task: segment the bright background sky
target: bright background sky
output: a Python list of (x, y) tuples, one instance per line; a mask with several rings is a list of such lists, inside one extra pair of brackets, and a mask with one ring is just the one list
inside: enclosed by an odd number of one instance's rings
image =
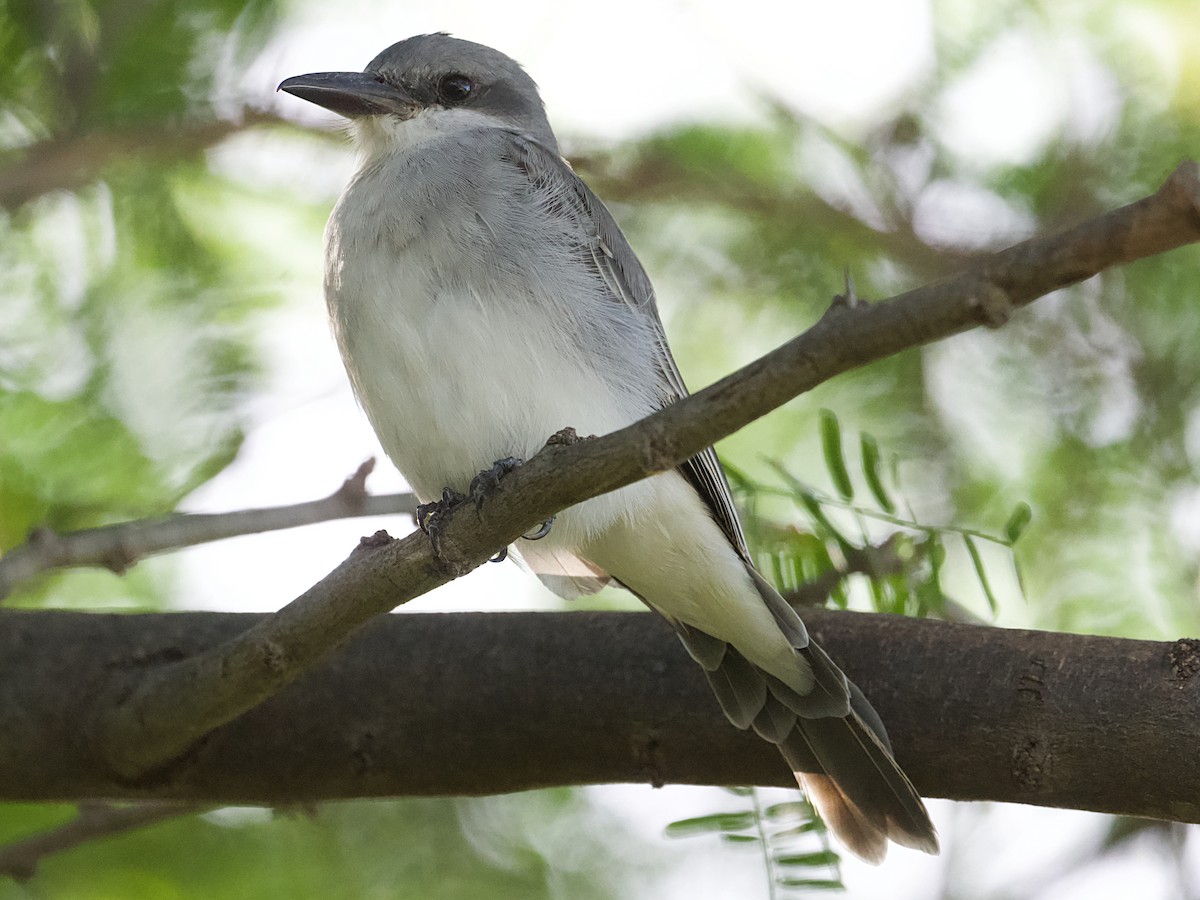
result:
[[(498, 47), (522, 62), (542, 88), (552, 122), (565, 145), (616, 142), (680, 120), (751, 120), (760, 113), (754, 92), (759, 87), (834, 128), (851, 133), (878, 120), (933, 63), (932, 4), (918, 0), (856, 0), (842, 3), (692, 0), (612, 0), (602, 6), (540, 2), (519, 5), (478, 2), (350, 3), (299, 5), (291, 25), (229, 93), (299, 120), (334, 125), (337, 118), (289, 96), (272, 94), (276, 84), (287, 76), (314, 71), (360, 69), (386, 44), (413, 34), (441, 30)], [(377, 493), (405, 488), (389, 465), (352, 397), (326, 323), (320, 290), (322, 249), (317, 234), (293, 232), (283, 220), (262, 226), (261, 244), (287, 247), (287, 254), (266, 258), (292, 287), (288, 302), (261, 332), (269, 387), (254, 399), (248, 437), (237, 461), (184, 504), (191, 511), (219, 511), (296, 502), (327, 494), (370, 455), (380, 460), (368, 486)], [(964, 88), (944, 99), (942, 139), (987, 161), (1029, 159), (1065, 120), (1081, 131), (1100, 128), (1113, 114), (1103, 72), (1075, 45), (1048, 49), (1014, 38), (984, 55)], [(340, 562), (361, 536), (382, 527), (401, 535), (412, 523), (391, 519), (342, 522), (212, 544), (189, 551), (166, 564), (184, 566), (182, 607), (226, 610), (272, 610), (286, 603)], [(631, 831), (680, 861), (667, 880), (646, 886), (645, 898), (767, 897), (760, 857), (704, 839), (662, 841), (662, 826), (677, 818), (724, 809), (731, 799), (717, 790), (616, 786), (589, 790), (597, 803), (620, 811)], [(1022, 875), (1072, 845), (1082, 848), (1105, 827), (1099, 818), (1031, 808), (995, 807), (960, 833), (956, 805), (937, 801), (931, 805), (946, 844), (965, 842), (956, 884), (1013, 884), (1013, 896), (1033, 896)], [(331, 204), (353, 169), (352, 151), (319, 160), (282, 158), (254, 140), (238, 140), (215, 152), (212, 164), (252, 180), (300, 181)], [(558, 605), (531, 579), (509, 564), (489, 566), (408, 605), (409, 610), (500, 609)], [(942, 896), (942, 863), (895, 847), (885, 867), (873, 870), (847, 858), (843, 871), (852, 898), (929, 898)], [(1090, 870), (1088, 878), (1052, 887), (1055, 898), (1156, 897), (1167, 891), (1163, 860), (1148, 850)], [(1068, 104), (1067, 82), (1089, 102)], [(1154, 23), (1131, 17), (1129, 27), (1153, 30)]]

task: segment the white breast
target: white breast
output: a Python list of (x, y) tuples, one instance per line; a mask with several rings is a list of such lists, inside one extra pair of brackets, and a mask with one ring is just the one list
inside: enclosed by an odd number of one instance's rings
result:
[(337, 334), (356, 392), (383, 445), (399, 469), (425, 500), (435, 496), (447, 485), (462, 490), (478, 471), (507, 456), (530, 458), (554, 432), (571, 425), (582, 434), (603, 434), (633, 421), (605, 382), (580, 364), (573, 349), (548, 339), (548, 329), (532, 315), (515, 316), (509, 298), (465, 291), (429, 295), (406, 282), (402, 258), (380, 288), (366, 288), (354, 294), (355, 315), (339, 316)]

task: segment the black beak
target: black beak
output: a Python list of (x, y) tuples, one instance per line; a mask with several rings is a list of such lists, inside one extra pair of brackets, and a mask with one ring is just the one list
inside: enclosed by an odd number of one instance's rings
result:
[(297, 76), (286, 79), (277, 88), (351, 119), (389, 113), (409, 119), (420, 106), (413, 97), (401, 88), (386, 82), (373, 73), (327, 72)]

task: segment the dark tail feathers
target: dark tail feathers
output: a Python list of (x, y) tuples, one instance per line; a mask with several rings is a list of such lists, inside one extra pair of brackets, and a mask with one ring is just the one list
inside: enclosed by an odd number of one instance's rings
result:
[[(892, 756), (888, 739), (877, 714), (859, 689), (848, 681), (817, 645), (811, 642), (801, 652), (813, 665), (818, 678), (812, 694), (802, 698), (750, 663), (729, 644), (717, 654), (716, 640), (689, 629), (680, 629), (680, 636), (703, 667), (726, 716), (739, 728), (751, 727), (766, 740), (776, 744), (823, 819), (847, 848), (865, 861), (876, 864), (885, 858), (888, 840), (932, 854), (938, 853), (937, 834), (921, 799)], [(845, 692), (840, 704), (836, 703), (836, 687), (842, 687)]]

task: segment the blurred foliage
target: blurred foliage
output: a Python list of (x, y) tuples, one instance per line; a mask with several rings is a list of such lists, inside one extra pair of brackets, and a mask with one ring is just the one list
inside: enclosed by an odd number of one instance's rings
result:
[[(171, 820), (133, 833), (94, 841), (42, 862), (34, 879), (24, 884), (0, 880), (0, 900), (37, 896), (93, 900), (138, 900), (227, 898), (231, 900), (285, 897), (295, 900), (361, 900), (372, 897), (411, 900), (446, 897), (528, 900), (556, 897), (601, 900), (621, 898), (625, 881), (646, 865), (635, 846), (621, 847), (623, 837), (603, 815), (587, 807), (579, 793), (558, 789), (524, 797), (496, 797), (472, 802), (417, 799), (331, 803), (314, 810), (272, 811), (237, 807)], [(0, 809), (0, 841), (6, 842), (71, 819), (70, 807), (9, 805)], [(614, 869), (612, 855), (620, 853), (621, 869)]]
[(748, 803), (748, 808), (673, 821), (666, 829), (667, 837), (680, 838), (715, 835), (727, 844), (752, 849), (762, 854), (767, 875), (769, 900), (791, 900), (819, 892), (844, 890), (840, 869), (840, 856), (832, 847), (827, 829), (814, 808), (802, 795), (796, 800), (764, 805), (757, 788), (738, 787), (725, 789)]
[[(842, 288), (843, 266), (853, 274), (861, 298), (886, 297), (966, 266), (975, 254), (1065, 226), (1153, 191), (1182, 159), (1200, 153), (1200, 36), (1187, 3), (938, 5), (935, 66), (888, 113), (868, 129), (834, 128), (768, 97), (771, 125), (750, 134), (722, 125), (684, 125), (633, 146), (583, 154), (578, 166), (604, 197), (629, 204), (624, 221), (656, 280), (669, 332), (690, 382), (704, 385), (809, 325)], [(1014, 603), (1018, 588), (997, 595), (1001, 623), (1158, 638), (1196, 630), (1200, 495), (1194, 464), (1200, 451), (1200, 375), (1194, 349), (1200, 345), (1200, 250), (1192, 247), (1099, 276), (1023, 310), (1002, 330), (974, 332), (843, 375), (722, 443), (723, 456), (760, 482), (771, 479), (771, 459), (809, 479), (819, 477), (820, 440), (809, 424), (822, 406), (834, 410), (849, 427), (873, 434), (898, 454), (908, 496), (921, 519), (987, 527), (1004, 521), (1017, 501), (1028, 500), (1036, 515), (1018, 552), (1030, 603)], [(1061, 118), (1009, 154), (983, 152), (956, 128), (965, 103), (988, 103), (959, 95), (965, 85), (983, 93), (1022, 79), (1030, 66), (1058, 78), (1045, 88)], [(969, 554), (951, 560), (949, 578), (961, 586), (976, 568)], [(830, 495), (838, 492), (836, 472), (825, 469)], [(1173, 54), (1188, 62), (1176, 69), (1163, 62)], [(1012, 55), (1009, 48), (1029, 45), (1028, 56)], [(787, 518), (778, 504), (766, 512)]]
[[(278, 7), (262, 0), (201, 0), (182, 3), (50, 1), (0, 4), (0, 249), (0, 552), (20, 542), (34, 525), (71, 529), (168, 511), (232, 460), (242, 439), (239, 407), (257, 369), (251, 343), (254, 312), (274, 300), (270, 291), (251, 285), (191, 219), (214, 188), (204, 154), (207, 143), (239, 127), (217, 116), (221, 82), (250, 63), (277, 20)], [(35, 603), (62, 583), (41, 581), (17, 601)], [(144, 604), (155, 596), (134, 584), (128, 592)]]
[[(1012, 552), (1033, 519), (1029, 504), (1018, 501), (1003, 523), (985, 531), (950, 524), (921, 521), (897, 481), (898, 457), (891, 453), (890, 472), (884, 472), (884, 456), (875, 437), (865, 433), (859, 436), (857, 460), (847, 458), (839, 417), (823, 408), (817, 415), (825, 470), (836, 491), (836, 497), (810, 485), (776, 462), (770, 463), (783, 487), (758, 482), (739, 469), (726, 464), (731, 486), (741, 507), (747, 511), (747, 536), (758, 566), (794, 605), (851, 607), (853, 589), (860, 589), (868, 607), (877, 612), (942, 618), (979, 623), (986, 619), (969, 611), (984, 601), (988, 621), (999, 613), (1000, 604), (992, 585), (998, 575), (1020, 588), (1020, 574), (1014, 565), (1002, 566), (989, 550), (990, 564), (985, 564), (983, 548), (988, 546)], [(973, 604), (948, 596), (942, 581), (948, 556), (953, 553), (968, 560), (975, 577)], [(773, 499), (788, 499), (801, 521), (775, 520), (762, 512), (763, 504)]]
[[(0, 552), (19, 543), (32, 526), (71, 529), (169, 511), (236, 457), (253, 392), (261, 385), (255, 316), (278, 301), (287, 253), (270, 233), (319, 230), (330, 201), (320, 190), (333, 144), (253, 108), (237, 84), (289, 12), (273, 1), (0, 0)], [(963, 267), (975, 256), (1150, 193), (1182, 158), (1200, 153), (1200, 31), (1191, 0), (936, 2), (930, 65), (868, 126), (819, 121), (766, 94), (760, 126), (689, 125), (581, 155), (577, 167), (613, 206), (654, 276), (676, 354), (692, 384), (706, 384), (812, 323), (851, 272), (863, 298), (885, 297)], [(907, 573), (868, 579), (860, 602), (923, 612), (947, 595), (1003, 623), (1160, 638), (1196, 632), (1200, 518), (1200, 389), (1195, 348), (1200, 345), (1200, 250), (1193, 247), (1098, 277), (1020, 312), (1004, 330), (972, 333), (840, 377), (724, 442), (722, 452), (754, 490), (759, 552), (787, 588), (820, 575), (860, 542), (850, 497), (908, 521), (952, 525), (955, 541), (913, 536)], [(604, 843), (606, 830), (571, 791), (490, 800), (343, 804), (276, 820), (237, 810), (167, 823), (50, 859), (30, 885), (0, 885), (3, 897), (329, 896), (444, 897), (630, 896), (636, 853)], [(169, 589), (138, 569), (122, 580), (102, 572), (40, 578), (16, 603), (150, 608), (167, 603)], [(1033, 84), (1051, 113), (1039, 127), (1007, 108), (994, 119), (1028, 125), (1019, 143), (989, 127), (988, 113)], [(0, 807), (0, 839), (12, 839), (68, 817), (64, 807)], [(1009, 548), (960, 540), (980, 532), (1014, 538), (1029, 525), (1015, 551), (1025, 588), (1007, 576)], [(265, 165), (238, 143), (248, 136), (288, 144)], [(833, 411), (839, 447), (860, 434), (858, 452), (844, 460), (821, 408)], [(872, 526), (862, 536), (877, 544), (892, 532)]]

